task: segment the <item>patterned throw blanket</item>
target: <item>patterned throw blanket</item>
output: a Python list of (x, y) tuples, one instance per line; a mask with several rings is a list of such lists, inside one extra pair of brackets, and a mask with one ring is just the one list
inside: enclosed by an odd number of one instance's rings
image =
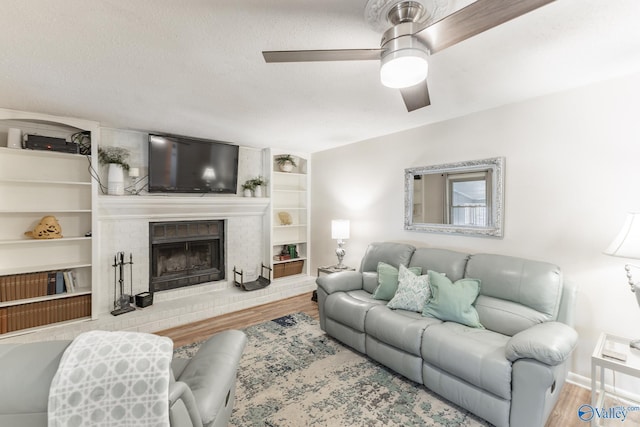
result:
[(79, 335), (65, 351), (51, 385), (48, 406), (48, 427), (77, 426), (169, 426), (168, 395), (173, 344), (171, 339), (150, 334), (131, 332), (92, 331)]

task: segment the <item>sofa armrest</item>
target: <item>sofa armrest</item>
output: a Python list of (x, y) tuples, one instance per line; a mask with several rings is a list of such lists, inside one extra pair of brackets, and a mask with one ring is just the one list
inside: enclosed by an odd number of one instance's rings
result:
[(356, 290), (363, 288), (363, 279), (362, 273), (354, 271), (343, 271), (319, 277), (316, 281), (317, 285), (323, 289), (328, 295), (337, 292), (344, 292)]
[(184, 382), (191, 390), (195, 399), (197, 408), (202, 420), (202, 425), (208, 425), (216, 419), (219, 410), (229, 398), (231, 391), (235, 386), (237, 369), (248, 338), (243, 332), (236, 330), (228, 330), (214, 335), (202, 344), (199, 349), (180, 374), (176, 378), (176, 382)]
[(203, 425), (194, 396), (190, 388), (183, 382), (174, 382), (170, 385), (169, 394), (169, 407), (171, 408), (180, 400), (184, 405), (188, 413), (191, 423), (195, 427), (202, 427)]
[(578, 333), (572, 328), (560, 322), (544, 322), (522, 331), (516, 334), (507, 342), (506, 349), (506, 358), (512, 362), (522, 358), (534, 359), (542, 363), (553, 366), (563, 363), (569, 356), (577, 344)]

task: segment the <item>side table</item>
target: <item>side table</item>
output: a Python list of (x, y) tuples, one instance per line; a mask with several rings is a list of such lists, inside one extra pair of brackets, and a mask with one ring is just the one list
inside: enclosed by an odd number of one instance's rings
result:
[[(331, 274), (344, 271), (355, 271), (355, 268), (345, 266), (345, 268), (336, 268), (336, 266), (321, 266), (317, 268), (317, 277), (320, 277), (320, 274), (323, 273), (327, 274)], [(317, 290), (314, 290), (312, 296), (312, 301), (316, 301), (317, 303)]]
[[(578, 410), (578, 417), (583, 421), (591, 421), (592, 426), (600, 426), (600, 419), (615, 418), (617, 414), (621, 415), (619, 406), (612, 408), (605, 407), (605, 398), (607, 394), (615, 396), (612, 392), (605, 390), (605, 372), (608, 368), (615, 374), (616, 372), (640, 379), (640, 351), (630, 348), (628, 339), (602, 332), (591, 356), (591, 405), (582, 405)], [(634, 411), (640, 409), (635, 405)]]

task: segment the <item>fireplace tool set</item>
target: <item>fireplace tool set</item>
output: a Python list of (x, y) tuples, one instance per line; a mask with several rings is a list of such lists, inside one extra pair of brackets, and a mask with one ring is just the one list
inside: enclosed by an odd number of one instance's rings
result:
[[(133, 264), (131, 252), (129, 255), (129, 261), (125, 262), (125, 252), (118, 252), (114, 258), (114, 263), (112, 266), (114, 269), (114, 310), (110, 313), (115, 316), (136, 310), (131, 304), (133, 298), (132, 283), (132, 266)], [(129, 264), (130, 276), (130, 294), (125, 294), (125, 266)], [(117, 294), (119, 290), (119, 296)]]

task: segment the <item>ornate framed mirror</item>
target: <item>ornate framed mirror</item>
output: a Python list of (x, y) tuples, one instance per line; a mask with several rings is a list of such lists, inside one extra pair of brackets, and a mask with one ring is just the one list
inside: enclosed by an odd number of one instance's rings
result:
[(478, 236), (503, 237), (504, 205), (504, 165), (505, 161), (503, 157), (485, 159), (405, 169), (405, 230)]

